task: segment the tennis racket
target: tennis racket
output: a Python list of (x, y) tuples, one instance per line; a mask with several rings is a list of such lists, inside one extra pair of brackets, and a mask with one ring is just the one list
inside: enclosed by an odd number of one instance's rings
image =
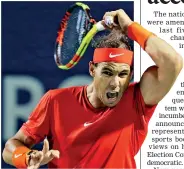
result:
[(101, 20), (100, 22), (96, 22), (92, 17), (90, 13), (90, 9), (87, 5), (83, 3), (77, 2), (68, 9), (63, 18), (61, 21), (58, 32), (56, 40), (54, 55), (54, 58), (58, 68), (66, 70), (70, 69), (77, 64), (84, 54), (90, 42), (96, 33), (105, 29), (104, 25), (103, 27)]

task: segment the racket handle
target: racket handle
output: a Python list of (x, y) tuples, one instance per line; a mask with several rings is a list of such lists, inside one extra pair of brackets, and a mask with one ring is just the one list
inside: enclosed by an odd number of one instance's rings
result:
[(97, 29), (97, 31), (102, 31), (106, 29), (106, 26), (111, 27), (113, 24), (114, 23), (113, 18), (112, 16), (107, 16), (106, 15), (105, 20), (100, 21), (95, 24), (95, 25)]
[(102, 22), (104, 21), (100, 21), (95, 24), (95, 25), (97, 29), (97, 31), (102, 31), (106, 29), (103, 24)]
[(104, 20), (105, 24), (110, 27), (114, 22), (113, 21), (113, 17), (111, 16), (106, 16)]
[(111, 16), (106, 16), (104, 20), (105, 24), (106, 25), (111, 28), (113, 26), (118, 26), (119, 25), (117, 16), (114, 17), (114, 18)]

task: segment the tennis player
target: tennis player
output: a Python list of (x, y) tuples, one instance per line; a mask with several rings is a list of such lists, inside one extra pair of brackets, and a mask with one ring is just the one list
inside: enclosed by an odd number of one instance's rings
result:
[[(111, 16), (117, 19), (119, 23), (112, 23), (108, 26), (114, 30), (120, 28), (119, 40), (111, 39), (112, 34), (102, 41), (94, 51), (93, 60), (89, 64), (89, 70), (90, 74), (93, 78), (93, 82), (87, 86), (50, 90), (45, 94), (31, 114), (28, 120), (13, 137), (8, 140), (3, 152), (3, 157), (6, 162), (18, 168), (24, 168), (35, 169), (44, 164), (48, 164), (49, 168), (111, 168), (132, 169), (136, 168), (134, 157), (139, 150), (147, 134), (148, 123), (159, 101), (165, 96), (172, 86), (183, 66), (182, 57), (168, 44), (138, 24), (132, 21), (122, 9), (105, 13), (104, 18)], [(147, 69), (138, 83), (129, 84), (132, 73), (132, 69), (133, 53), (125, 42), (122, 42), (123, 33), (136, 42), (145, 50), (155, 63), (157, 65)], [(32, 149), (33, 145), (43, 141), (44, 140), (43, 150), (39, 151)]]

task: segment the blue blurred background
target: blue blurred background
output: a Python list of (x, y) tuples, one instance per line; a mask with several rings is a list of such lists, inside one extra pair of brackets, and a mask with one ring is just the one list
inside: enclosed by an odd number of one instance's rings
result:
[[(57, 30), (60, 21), (69, 6), (75, 2), (9, 2), (1, 2), (2, 32), (2, 112), (2, 119), (1, 123), (2, 127), (2, 136), (1, 145), (3, 150), (6, 140), (14, 135), (28, 116), (39, 100), (47, 90), (55, 88), (77, 85), (89, 84), (92, 80), (88, 73), (88, 63), (92, 58), (93, 52), (93, 48), (89, 47), (83, 58), (79, 63), (79, 64), (70, 70), (66, 71), (58, 69), (54, 61), (53, 53)], [(133, 2), (120, 2), (116, 1), (112, 2), (105, 2), (96, 1), (92, 2), (85, 2), (91, 9), (92, 16), (97, 20), (101, 20), (105, 12), (122, 8), (123, 8), (132, 20), (133, 18)], [(8, 168), (13, 167), (5, 164), (3, 160), (1, 168)], [(41, 149), (42, 143), (35, 148)]]

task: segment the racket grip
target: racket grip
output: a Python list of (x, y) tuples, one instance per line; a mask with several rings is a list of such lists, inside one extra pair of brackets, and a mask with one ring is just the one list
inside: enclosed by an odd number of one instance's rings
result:
[(97, 22), (95, 26), (96, 26), (97, 30), (98, 31), (102, 31), (106, 29), (102, 23), (104, 21), (101, 21)]
[(111, 25), (112, 27), (113, 22), (114, 24), (113, 17), (111, 16), (106, 16), (104, 20), (105, 24), (110, 27)]

